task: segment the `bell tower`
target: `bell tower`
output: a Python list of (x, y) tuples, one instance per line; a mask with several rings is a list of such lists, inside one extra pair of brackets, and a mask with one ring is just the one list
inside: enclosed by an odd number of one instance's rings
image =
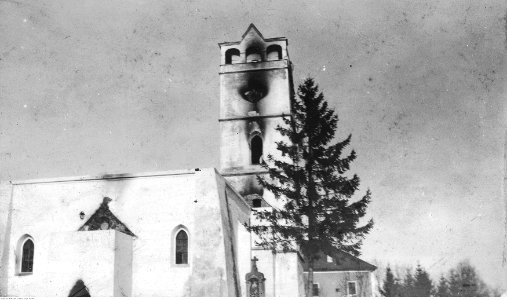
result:
[(220, 116), (219, 120), (221, 133), (220, 166), (222, 175), (244, 196), (263, 196), (263, 190), (257, 181), (256, 176), (266, 172), (259, 164), (269, 154), (280, 157), (275, 142), (280, 141), (281, 137), (276, 129), (277, 125), (284, 125), (283, 117), (291, 115), (291, 97), (293, 92), (292, 65), (289, 59), (287, 48), (288, 43), (286, 38), (282, 37), (274, 38), (264, 38), (255, 25), (251, 24), (238, 42), (224, 42), (219, 44), (221, 56), (220, 75)]

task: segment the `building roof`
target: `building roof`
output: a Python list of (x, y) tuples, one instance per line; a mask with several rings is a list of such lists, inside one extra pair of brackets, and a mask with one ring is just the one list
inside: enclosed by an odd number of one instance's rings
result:
[(242, 36), (242, 40), (233, 42), (222, 42), (217, 44), (220, 46), (224, 46), (240, 44), (245, 37), (247, 36), (250, 31), (254, 31), (263, 41), (267, 42), (274, 41), (278, 41), (282, 40), (286, 41), (288, 40), (284, 37), (266, 38), (264, 38), (262, 34), (252, 22)]
[(243, 40), (244, 39), (246, 35), (247, 35), (249, 31), (253, 30), (254, 31), (263, 39), (264, 39), (263, 35), (261, 33), (256, 27), (253, 23), (251, 23), (245, 32), (242, 36)]
[[(331, 251), (328, 251), (328, 253), (321, 253), (318, 260), (314, 261), (314, 265), (313, 270), (316, 271), (374, 271), (377, 267), (339, 249), (335, 249)], [(308, 271), (308, 266), (305, 262), (304, 268), (305, 272)], [(333, 261), (328, 263), (327, 255), (331, 257)]]

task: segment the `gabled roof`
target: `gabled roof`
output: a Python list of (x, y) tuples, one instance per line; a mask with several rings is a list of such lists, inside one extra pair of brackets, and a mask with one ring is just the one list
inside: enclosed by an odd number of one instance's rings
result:
[(263, 36), (253, 23), (251, 23), (245, 32), (242, 36), (242, 39), (244, 39), (247, 34), (252, 30), (255, 31), (264, 41), (264, 37)]
[[(374, 271), (377, 267), (339, 249), (334, 248), (326, 251), (328, 253), (321, 253), (318, 260), (314, 262), (313, 270), (316, 271)], [(333, 257), (333, 262), (327, 262), (327, 256)], [(308, 272), (308, 267), (305, 262), (304, 270)]]
[(136, 237), (129, 229), (126, 225), (121, 222), (109, 209), (108, 204), (113, 200), (107, 197), (104, 197), (103, 201), (97, 210), (90, 217), (77, 231), (85, 231), (104, 230), (101, 227), (103, 223), (107, 223), (108, 229), (116, 230), (131, 236)]

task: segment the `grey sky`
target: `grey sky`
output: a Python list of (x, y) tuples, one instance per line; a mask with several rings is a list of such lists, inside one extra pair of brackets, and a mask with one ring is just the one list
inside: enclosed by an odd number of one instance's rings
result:
[(286, 36), (289, 40), (289, 54), (295, 66), (295, 79), (298, 83), (306, 76), (314, 77), (340, 116), (338, 136), (353, 134), (352, 146), (359, 154), (352, 170), (361, 177), (363, 190), (370, 187), (374, 198), (369, 210), (377, 225), (364, 243), (363, 257), (392, 263), (421, 263), (436, 276), (467, 256), (489, 283), (500, 284), (505, 269), (501, 268), (504, 214), (502, 198), (503, 114), (505, 75), (503, 60), (506, 47), (506, 3), (502, 1), (417, 2), (409, 1), (179, 1), (4, 1), (0, 3), (0, 179), (4, 180), (203, 167), (218, 167), (219, 42), (239, 40), (249, 24), (254, 23), (265, 37)]

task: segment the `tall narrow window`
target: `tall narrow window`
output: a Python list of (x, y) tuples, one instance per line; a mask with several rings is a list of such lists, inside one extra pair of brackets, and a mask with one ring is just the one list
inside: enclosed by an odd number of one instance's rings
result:
[(254, 136), (251, 141), (251, 160), (252, 164), (256, 165), (260, 164), (261, 160), (260, 162), (263, 152), (263, 143), (261, 137), (257, 136)]
[(22, 260), (21, 268), (21, 272), (24, 273), (29, 273), (33, 272), (33, 268), (34, 248), (34, 244), (32, 240), (31, 239), (27, 239), (24, 243), (22, 247), (22, 257), (21, 262)]
[(188, 237), (187, 233), (183, 230), (180, 230), (176, 236), (176, 264), (188, 264)]

